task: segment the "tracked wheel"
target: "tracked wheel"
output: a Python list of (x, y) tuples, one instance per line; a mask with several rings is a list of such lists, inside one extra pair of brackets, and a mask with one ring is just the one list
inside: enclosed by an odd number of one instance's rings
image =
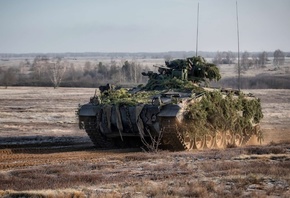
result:
[(114, 148), (114, 145), (113, 140), (105, 137), (97, 130), (86, 130), (86, 134), (87, 133), (91, 140), (97, 148), (103, 148), (110, 149)]
[(257, 145), (262, 143), (263, 139), (263, 134), (262, 132), (259, 124), (256, 124), (253, 128), (253, 130), (251, 131), (246, 131), (244, 134), (243, 145)]
[(109, 149), (114, 148), (114, 144), (113, 140), (104, 136), (100, 131), (100, 130), (96, 117), (88, 117), (84, 123), (86, 133), (87, 133), (91, 140), (97, 148), (105, 148)]
[(186, 150), (190, 150), (194, 149), (194, 144), (195, 146), (194, 141), (191, 137), (190, 139), (190, 136), (187, 134), (189, 133), (186, 133), (184, 139), (183, 139), (185, 147)]
[(163, 127), (162, 126), (163, 136), (161, 146), (162, 148), (170, 150), (179, 151), (187, 149), (186, 145), (184, 143), (183, 139), (180, 134), (176, 125), (169, 125), (171, 126)]
[(234, 142), (235, 146), (239, 147), (243, 145), (243, 138), (242, 134), (233, 134)]
[(238, 133), (234, 133), (228, 130), (228, 132), (227, 130), (224, 134), (225, 141), (224, 139), (225, 145), (225, 147), (230, 146), (230, 147), (232, 146), (239, 147), (243, 145), (245, 145), (245, 144), (249, 139), (252, 135), (253, 134), (249, 134), (241, 133), (243, 134)]
[[(219, 132), (215, 134), (199, 135), (193, 136), (189, 135), (187, 131), (182, 127), (184, 126), (179, 126), (175, 119), (171, 118), (163, 118), (161, 126), (163, 133), (163, 137), (162, 141), (164, 148), (171, 150), (200, 150), (205, 149), (220, 148), (224, 148), (225, 146), (225, 133)], [(232, 139), (232, 135), (228, 138)], [(227, 134), (230, 135), (232, 134)], [(228, 140), (231, 141), (233, 140)]]
[(262, 143), (263, 139), (263, 134), (262, 132), (259, 124), (257, 124), (257, 126), (256, 124), (248, 137), (247, 138), (247, 142), (246, 140), (245, 144), (250, 145), (258, 145)]
[(225, 133), (220, 131), (217, 131), (214, 138), (214, 147), (220, 149), (225, 148)]
[(176, 151), (185, 150), (189, 150), (196, 149), (196, 144), (194, 140), (190, 137), (186, 131), (184, 131), (183, 127), (179, 125), (178, 124), (175, 117), (163, 117), (165, 118), (161, 118), (161, 125), (160, 125), (162, 132), (163, 130), (162, 147), (163, 147), (167, 149)]
[(245, 133), (239, 134), (241, 133), (234, 133), (230, 130), (224, 131), (216, 131), (215, 133), (206, 135), (196, 136), (189, 135), (184, 126), (180, 126), (177, 121), (173, 118), (163, 118), (160, 126), (163, 132), (163, 136), (162, 143), (165, 149), (178, 151), (179, 150), (190, 150), (197, 149), (195, 150), (210, 149), (215, 148), (222, 149), (228, 147), (239, 147), (246, 144), (246, 143), (250, 143), (254, 142), (252, 137), (256, 137), (255, 140), (258, 139), (254, 132)]
[(215, 141), (214, 136), (209, 134), (208, 134), (204, 136), (205, 141), (205, 145), (204, 148), (212, 149), (214, 147)]
[(224, 135), (225, 137), (225, 146), (232, 145), (233, 145), (233, 137), (232, 133), (228, 130), (227, 130)]
[(194, 149), (200, 150), (204, 149), (206, 144), (205, 137), (203, 136), (195, 136), (193, 139), (194, 145)]

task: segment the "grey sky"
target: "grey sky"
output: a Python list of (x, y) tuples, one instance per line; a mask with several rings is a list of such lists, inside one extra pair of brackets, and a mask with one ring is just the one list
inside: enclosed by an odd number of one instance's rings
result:
[[(113, 0), (10, 0), (0, 0), (0, 53), (60, 52), (150, 52), (173, 51), (194, 51), (195, 47), (197, 11), (197, 2), (199, 2), (200, 12), (199, 19), (199, 51), (237, 51), (236, 6), (236, 0)], [(284, 51), (290, 51), (290, 0), (239, 0), (240, 51), (273, 51), (277, 49)]]

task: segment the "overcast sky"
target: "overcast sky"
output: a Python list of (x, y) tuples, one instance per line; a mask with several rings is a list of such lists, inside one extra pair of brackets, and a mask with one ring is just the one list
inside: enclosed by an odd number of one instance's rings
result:
[[(176, 51), (194, 51), (196, 43), (197, 7), (199, 1), (199, 51), (237, 51), (236, 0), (103, 0), (0, 0), (0, 53), (24, 53), (39, 52), (43, 53), (54, 52), (153, 52)], [(238, 0), (239, 25), (240, 29), (240, 51), (273, 51), (277, 49), (284, 51), (290, 51), (290, 0)]]

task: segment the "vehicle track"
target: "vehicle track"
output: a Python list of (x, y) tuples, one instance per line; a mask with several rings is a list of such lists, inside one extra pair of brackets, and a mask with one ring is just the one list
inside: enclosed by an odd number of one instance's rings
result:
[(65, 163), (69, 163), (82, 161), (82, 162), (86, 161), (89, 163), (96, 162), (104, 160), (109, 155), (113, 157), (115, 156), (122, 155), (122, 153), (134, 152), (137, 149), (115, 150), (96, 150), (92, 143), (76, 143), (69, 145), (64, 145), (64, 146), (52, 144), (50, 145), (46, 145), (42, 147), (37, 144), (33, 146), (34, 145), (29, 145), (29, 147), (24, 147), (24, 145), (9, 145), (10, 148), (0, 148), (0, 171), (5, 170), (20, 168), (25, 168), (38, 166), (49, 165), (60, 165)]

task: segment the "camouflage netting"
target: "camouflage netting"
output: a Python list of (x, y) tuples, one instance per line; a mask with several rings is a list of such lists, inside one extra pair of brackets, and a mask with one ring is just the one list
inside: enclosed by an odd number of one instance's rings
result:
[(199, 83), (204, 82), (207, 87), (209, 81), (213, 81), (213, 80), (217, 81), (221, 79), (221, 76), (218, 68), (215, 64), (207, 63), (203, 57), (197, 56), (199, 57), (193, 57), (185, 59), (178, 59), (170, 61), (165, 62), (167, 66), (159, 66), (159, 74), (155, 73), (151, 73), (143, 74), (149, 77), (149, 80), (147, 84), (144, 88), (144, 90), (160, 90), (169, 88), (186, 90), (189, 89), (196, 89), (196, 85), (193, 83)]
[(204, 92), (204, 89), (193, 84), (192, 82), (188, 81), (183, 81), (179, 79), (174, 78), (172, 79), (166, 79), (159, 85), (165, 88), (161, 90), (150, 90), (152, 89), (147, 90), (142, 89), (134, 93), (127, 89), (121, 88), (121, 89), (105, 91), (101, 96), (101, 104), (119, 105), (134, 106), (140, 104), (148, 104), (152, 102), (152, 98), (155, 96), (159, 96), (163, 93), (170, 91), (184, 92), (191, 93), (199, 94)]
[(190, 81), (184, 80), (179, 79), (175, 77), (174, 78), (168, 77), (164, 77), (161, 79), (150, 79), (146, 86), (141, 89), (148, 91), (153, 90), (166, 90), (173, 89), (176, 91), (194, 91), (198, 92), (203, 91), (203, 88), (197, 86), (197, 85)]
[(122, 89), (115, 90), (111, 90), (104, 92), (101, 97), (102, 104), (108, 104), (121, 105), (134, 106), (138, 104), (145, 104), (151, 102), (153, 96), (161, 92), (159, 91), (140, 91), (134, 94), (130, 93), (127, 89), (121, 88)]
[(196, 102), (189, 106), (185, 115), (186, 128), (191, 130), (188, 130), (189, 134), (193, 136), (214, 133), (217, 131), (226, 131), (228, 130), (234, 133), (239, 133), (248, 132), (253, 130), (253, 126), (258, 123), (263, 117), (260, 100), (253, 97), (248, 97), (241, 92), (238, 97), (232, 94), (224, 95), (218, 91), (213, 92), (206, 92), (200, 102)]
[(203, 57), (199, 56), (197, 57), (192, 57), (185, 59), (179, 59), (168, 62), (166, 62), (166, 64), (169, 68), (176, 69), (188, 69), (189, 73), (188, 74), (188, 80), (194, 81), (195, 82), (201, 82), (209, 80), (210, 81), (215, 80), (217, 81), (221, 79), (221, 76), (218, 67), (214, 64), (206, 62), (206, 61)]
[(221, 76), (218, 68), (215, 64), (209, 63), (207, 63), (205, 59), (203, 57), (199, 56), (197, 57), (195, 57), (187, 58), (187, 61), (191, 64), (192, 64), (191, 69), (189, 75), (189, 80), (192, 80), (196, 82), (200, 82), (209, 80), (210, 81), (215, 80), (217, 81), (221, 79)]
[(106, 91), (102, 94), (101, 99), (103, 104), (112, 104), (133, 106), (141, 103), (145, 104), (151, 102), (152, 97), (167, 91), (188, 92), (196, 93), (200, 93), (204, 92), (204, 89), (196, 84), (196, 82), (205, 82), (215, 80), (219, 80), (221, 77), (218, 68), (214, 64), (208, 63), (201, 56), (184, 59), (177, 59), (172, 61), (166, 62), (166, 66), (160, 66), (159, 70), (159, 74), (151, 72), (143, 74), (149, 77), (148, 83), (144, 87), (140, 87), (139, 86), (140, 90), (134, 93), (132, 93), (126, 89), (122, 89), (116, 90), (110, 89)]

